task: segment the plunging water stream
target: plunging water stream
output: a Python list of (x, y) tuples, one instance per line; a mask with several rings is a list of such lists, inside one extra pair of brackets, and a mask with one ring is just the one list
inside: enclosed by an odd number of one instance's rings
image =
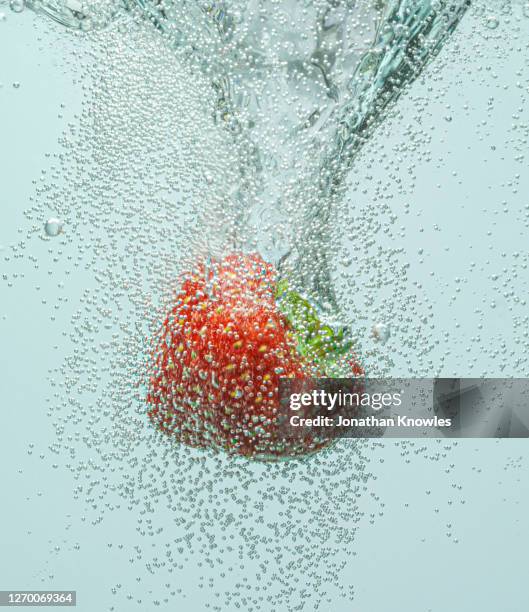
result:
[(239, 180), (227, 188), (217, 210), (209, 210), (205, 240), (209, 254), (222, 254), (239, 248), (258, 251), (288, 271), (294, 285), (333, 318), (338, 314), (331, 274), (333, 253), (332, 230), (341, 221), (334, 216), (342, 185), (357, 150), (382, 118), (383, 110), (404, 90), (441, 46), (467, 9), (468, 0), (372, 0), (259, 2), (255, 1), (207, 2), (139, 0), (135, 3), (96, 2), (77, 5), (76, 0), (32, 0), (32, 6), (68, 26), (86, 30), (105, 26), (128, 13), (151, 22), (167, 40), (172, 50), (207, 76), (217, 100), (213, 120), (223, 127), (237, 154)]

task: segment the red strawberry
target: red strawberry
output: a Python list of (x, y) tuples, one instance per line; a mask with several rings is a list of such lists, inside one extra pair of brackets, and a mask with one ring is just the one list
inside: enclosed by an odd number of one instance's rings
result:
[(184, 274), (175, 304), (165, 319), (153, 357), (154, 365), (147, 398), (150, 418), (159, 429), (194, 447), (210, 447), (255, 458), (276, 458), (303, 454), (322, 448), (327, 442), (308, 436), (304, 438), (284, 440), (278, 431), (277, 416), (279, 405), (279, 377), (301, 378), (321, 374), (316, 364), (298, 351), (298, 340), (292, 325), (279, 308), (276, 298), (277, 276), (275, 269), (258, 255), (233, 254), (207, 265), (201, 262), (195, 271)]

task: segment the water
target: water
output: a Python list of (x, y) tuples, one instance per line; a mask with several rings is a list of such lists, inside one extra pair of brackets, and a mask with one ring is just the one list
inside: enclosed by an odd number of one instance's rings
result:
[(331, 228), (343, 181), (353, 156), (380, 119), (382, 112), (420, 72), (426, 61), (437, 52), (467, 9), (466, 0), (450, 3), (421, 0), (338, 2), (319, 1), (300, 4), (295, 1), (266, 4), (250, 2), (209, 3), (179, 2), (162, 3), (144, 1), (118, 8), (115, 3), (94, 3), (81, 12), (68, 3), (57, 4), (38, 1), (33, 8), (50, 14), (62, 23), (85, 30), (91, 27), (106, 27), (122, 13), (153, 22), (177, 57), (203, 73), (216, 95), (214, 121), (223, 128), (236, 153), (237, 181), (229, 188), (224, 187), (223, 200), (216, 210), (207, 209), (213, 220), (206, 230), (207, 250), (210, 255), (240, 248), (258, 251), (275, 262), (294, 269), (293, 277), (299, 289), (309, 294), (315, 303), (337, 306), (329, 270), (333, 267), (327, 255), (332, 242)]
[[(454, 591), (461, 609), (525, 609), (524, 575), (527, 454), (522, 441), (401, 443), (394, 446), (346, 441), (306, 461), (267, 466), (172, 445), (152, 432), (145, 417), (144, 389), (138, 388), (148, 340), (163, 312), (179, 271), (199, 252), (222, 250), (238, 228), (252, 225), (230, 209), (241, 183), (238, 145), (215, 118), (219, 106), (209, 78), (170, 53), (172, 44), (138, 18), (118, 19), (100, 30), (70, 35), (25, 12), (7, 19), (17, 62), (4, 67), (5, 131), (13, 144), (1, 159), (7, 204), (2, 226), (2, 337), (6, 348), (2, 385), (6, 405), (25, 409), (4, 411), (3, 475), (10, 492), (1, 506), (4, 516), (2, 574), (7, 586), (78, 588), (80, 609), (151, 610), (162, 608), (285, 611), (304, 605), (306, 610), (399, 609), (442, 611), (454, 606)], [(527, 374), (526, 237), (527, 59), (527, 27), (514, 6), (493, 12), (501, 20), (497, 28), (488, 27), (489, 7), (467, 14), (439, 57), (392, 109), (358, 155), (335, 204), (332, 240), (333, 286), (342, 316), (353, 330), (369, 370), (390, 373)], [(270, 257), (288, 250), (292, 237), (274, 231)], [(57, 237), (46, 236), (45, 223), (55, 217), (64, 225)], [(432, 576), (444, 576), (450, 567), (450, 593), (432, 582)], [(282, 205), (270, 224), (274, 230), (291, 211)], [(385, 344), (371, 334), (382, 325), (392, 330)], [(492, 559), (504, 559), (489, 581)]]

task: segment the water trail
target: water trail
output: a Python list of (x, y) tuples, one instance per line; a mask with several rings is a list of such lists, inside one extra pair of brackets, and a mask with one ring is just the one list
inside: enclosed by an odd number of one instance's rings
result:
[(290, 0), (274, 3), (245, 0), (205, 2), (143, 0), (121, 3), (96, 1), (79, 7), (75, 0), (32, 0), (32, 6), (66, 25), (86, 29), (103, 27), (121, 14), (151, 22), (179, 57), (201, 71), (210, 82), (215, 96), (214, 123), (223, 128), (236, 153), (238, 184), (227, 186), (218, 206), (206, 212), (206, 240), (211, 254), (240, 249), (258, 251), (278, 264), (296, 287), (329, 314), (339, 312), (332, 280), (333, 258), (333, 233), (340, 220), (336, 218), (337, 206), (343, 196), (344, 182), (356, 153), (382, 118), (386, 108), (399, 96), (435, 54), (459, 22), (469, 4), (469, 0), (317, 0), (306, 3)]
[[(322, 156), (317, 178), (318, 190), (305, 209), (301, 227), (305, 229), (298, 238), (298, 251), (304, 251), (297, 266), (300, 282), (316, 296), (327, 296), (327, 300), (335, 306), (335, 299), (331, 276), (332, 264), (331, 238), (333, 222), (333, 215), (336, 203), (343, 196), (344, 182), (359, 149), (382, 119), (384, 110), (402, 94), (408, 84), (420, 74), (425, 65), (435, 54), (459, 22), (469, 5), (468, 0), (449, 4), (441, 2), (420, 2), (413, 1), (386, 2), (371, 47), (364, 53), (347, 85), (349, 96), (341, 105), (337, 104), (327, 122), (331, 127), (332, 134)], [(320, 248), (323, 242), (328, 248)], [(319, 262), (315, 267), (312, 262)]]
[(224, 126), (238, 152), (240, 181), (230, 200), (232, 215), (227, 242), (233, 248), (256, 248), (281, 265), (285, 274), (316, 303), (336, 312), (336, 300), (331, 278), (332, 262), (332, 237), (336, 204), (342, 195), (344, 181), (356, 152), (383, 116), (383, 110), (398, 97), (440, 47), (458, 23), (469, 4), (467, 0), (448, 3), (441, 0), (417, 0), (337, 2), (316, 1), (302, 6), (293, 0), (277, 4), (246, 2), (212, 2), (201, 5), (177, 2), (162, 5), (148, 0), (140, 0), (141, 6), (178, 51), (196, 63), (210, 78), (217, 97), (216, 122)]

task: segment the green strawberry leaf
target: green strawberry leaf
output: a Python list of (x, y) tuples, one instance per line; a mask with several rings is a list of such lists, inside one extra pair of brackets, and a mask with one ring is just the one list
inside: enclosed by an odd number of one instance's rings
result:
[(282, 279), (277, 283), (275, 296), (279, 309), (284, 315), (294, 331), (297, 342), (297, 349), (299, 353), (323, 366), (325, 370), (331, 371), (338, 358), (350, 352), (353, 346), (353, 342), (345, 337), (345, 331), (341, 327), (337, 332), (330, 326), (321, 321), (315, 308), (312, 304), (298, 293), (290, 289), (286, 279)]

